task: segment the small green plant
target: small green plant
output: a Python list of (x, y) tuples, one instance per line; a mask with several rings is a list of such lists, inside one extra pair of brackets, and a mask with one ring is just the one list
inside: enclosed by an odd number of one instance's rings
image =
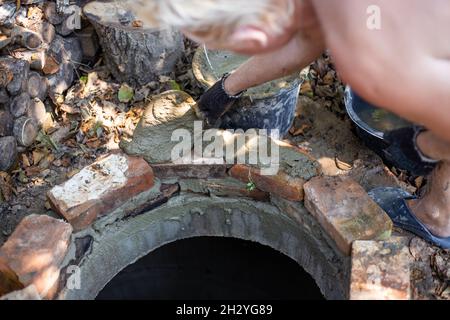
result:
[(36, 141), (39, 142), (38, 146), (45, 147), (48, 149), (52, 149), (56, 151), (60, 150), (59, 149), (57, 144), (53, 141), (52, 137), (48, 135), (42, 130), (40, 131), (39, 131)]
[(172, 90), (176, 90), (181, 91), (182, 89), (182, 88), (176, 81), (172, 80), (170, 80), (169, 83)]
[(248, 178), (249, 182), (246, 185), (246, 190), (250, 192), (255, 190), (256, 189), (256, 185), (252, 179), (251, 175), (251, 171), (249, 170)]
[(80, 82), (84, 84), (85, 85), (87, 84), (88, 80), (88, 76), (85, 75), (80, 77)]
[(254, 191), (256, 188), (256, 186), (254, 182), (251, 182), (247, 183), (246, 187), (247, 191)]
[(120, 88), (118, 94), (118, 98), (120, 102), (127, 103), (131, 101), (134, 97), (134, 90), (129, 86), (125, 84), (123, 84)]

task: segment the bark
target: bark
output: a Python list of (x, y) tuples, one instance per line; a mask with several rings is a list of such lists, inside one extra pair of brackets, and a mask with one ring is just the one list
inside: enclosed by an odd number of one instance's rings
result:
[(13, 166), (16, 161), (17, 157), (17, 145), (16, 140), (13, 136), (9, 136), (7, 137), (1, 137), (0, 140), (0, 171), (7, 171)]
[(6, 110), (0, 110), (0, 137), (9, 136), (12, 134), (13, 124), (13, 120), (14, 122), (12, 115)]
[[(121, 13), (123, 10), (112, 7), (103, 10), (99, 10), (99, 5), (104, 7), (108, 5), (94, 0), (84, 7), (84, 12), (87, 17), (94, 26), (100, 40), (100, 44), (104, 51), (106, 63), (114, 77), (121, 82), (127, 82), (132, 85), (143, 85), (147, 83), (158, 79), (160, 75), (168, 74), (174, 71), (176, 64), (182, 55), (184, 50), (183, 37), (180, 32), (170, 29), (145, 29), (141, 27), (133, 27), (134, 18)], [(117, 3), (111, 4), (111, 6), (117, 6)]]
[(30, 106), (31, 99), (28, 93), (27, 92), (23, 92), (23, 93), (15, 97), (12, 101), (9, 108), (11, 113), (14, 117), (15, 118), (17, 118), (24, 115), (28, 110), (29, 104)]
[(28, 94), (29, 94), (31, 98), (38, 98), (41, 100), (45, 100), (46, 97), (48, 92), (48, 86), (47, 79), (41, 76), (39, 73), (35, 72), (30, 72), (28, 82)]
[[(28, 75), (30, 67), (27, 61), (15, 59), (10, 57), (6, 57), (4, 58), (0, 58), (0, 69), (5, 70), (4, 72), (8, 75), (6, 78), (6, 87), (9, 93), (14, 96), (26, 90), (28, 81)], [(0, 74), (0, 79), (3, 80), (3, 76)], [(4, 81), (0, 86), (4, 85)]]

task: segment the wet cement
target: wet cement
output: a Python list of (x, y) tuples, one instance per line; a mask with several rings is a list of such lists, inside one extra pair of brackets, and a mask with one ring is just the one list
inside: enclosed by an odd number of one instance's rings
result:
[[(210, 50), (205, 51), (204, 47), (199, 47), (194, 57), (193, 64), (194, 73), (198, 81), (207, 88), (211, 87), (215, 83), (226, 73), (232, 72), (249, 59), (249, 57), (235, 54), (229, 52)], [(243, 95), (255, 99), (260, 99), (275, 96), (283, 89), (288, 89), (299, 83), (299, 74), (294, 74), (280, 79), (275, 80), (253, 88), (251, 88)]]

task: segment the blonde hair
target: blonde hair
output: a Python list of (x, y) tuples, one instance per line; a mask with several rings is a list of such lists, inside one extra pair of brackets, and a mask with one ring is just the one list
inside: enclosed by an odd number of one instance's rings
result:
[(242, 25), (268, 26), (275, 33), (280, 33), (292, 16), (294, 12), (294, 7), (293, 0), (287, 0), (283, 1), (277, 0), (130, 0), (129, 6), (139, 19), (146, 23), (153, 25), (167, 25), (182, 29), (193, 31), (205, 31), (220, 28), (229, 30)]

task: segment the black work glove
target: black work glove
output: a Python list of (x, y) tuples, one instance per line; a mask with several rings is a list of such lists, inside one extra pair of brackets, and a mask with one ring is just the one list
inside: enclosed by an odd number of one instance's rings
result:
[(384, 150), (386, 158), (395, 166), (401, 169), (409, 171), (412, 174), (418, 176), (425, 176), (432, 172), (439, 161), (430, 159), (423, 155), (416, 144), (416, 139), (419, 134), (426, 130), (422, 127), (416, 126), (411, 126), (391, 131), (384, 136), (390, 146)]
[(225, 74), (224, 76), (202, 95), (195, 108), (198, 117), (204, 119), (209, 126), (217, 127), (220, 123), (220, 119), (234, 104), (242, 95), (245, 92), (241, 92), (238, 96), (231, 96), (227, 94), (224, 88), (224, 83), (227, 78), (230, 74)]

